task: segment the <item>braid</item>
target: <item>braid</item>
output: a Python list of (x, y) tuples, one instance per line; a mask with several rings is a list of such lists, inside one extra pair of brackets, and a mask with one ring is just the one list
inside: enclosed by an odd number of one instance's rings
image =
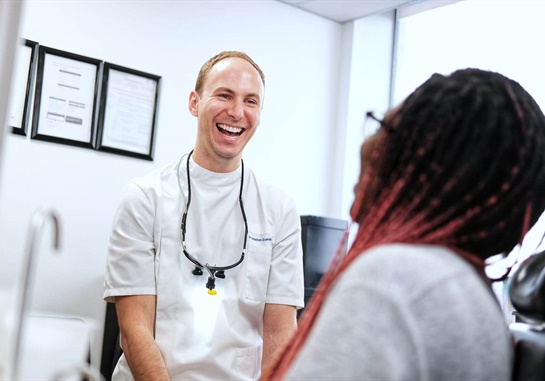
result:
[[(525, 212), (525, 204), (520, 201), (528, 197), (529, 181), (535, 177), (539, 184), (543, 184), (543, 153), (534, 148), (543, 138), (543, 131), (536, 138), (536, 131), (543, 128), (543, 115), (533, 100), (518, 84), (499, 75), (475, 70), (458, 71), (448, 78), (435, 75), (407, 99), (399, 110), (400, 117), (394, 132), (388, 134), (385, 144), (380, 149), (383, 159), (375, 162), (376, 174), (381, 185), (365, 200), (366, 204), (375, 206), (375, 211), (366, 211), (366, 229), (378, 222), (380, 226), (375, 227), (391, 235), (390, 229), (398, 233), (401, 224), (412, 231), (411, 237), (405, 237), (404, 242), (425, 239), (427, 243), (449, 244), (471, 252), (482, 259), (494, 254), (510, 250), (521, 238), (520, 226)], [(382, 219), (378, 221), (367, 221), (376, 210), (381, 211)], [(531, 224), (537, 220), (543, 207), (536, 205)], [(420, 217), (420, 223), (406, 223)], [(534, 192), (533, 200), (539, 199), (539, 193)]]
[(358, 192), (351, 211), (352, 218), (359, 224), (357, 235), (348, 253), (344, 256), (338, 252), (300, 320), (298, 332), (286, 349), (284, 355), (274, 369), (264, 371), (263, 379), (281, 378), (288, 369), (311, 329), (325, 297), (339, 275), (366, 250), (374, 246), (395, 242), (439, 245), (451, 248), (483, 271), (485, 259), (496, 254), (508, 252), (519, 242), (545, 209), (545, 117), (533, 98), (517, 83), (499, 74), (475, 69), (458, 70), (447, 77), (436, 74), (417, 89), (384, 120), (368, 165), (361, 179)]

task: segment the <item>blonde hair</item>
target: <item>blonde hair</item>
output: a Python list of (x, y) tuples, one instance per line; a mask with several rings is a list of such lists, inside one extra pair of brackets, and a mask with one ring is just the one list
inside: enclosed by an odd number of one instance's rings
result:
[(265, 76), (261, 69), (246, 53), (238, 51), (224, 51), (217, 54), (205, 62), (201, 68), (197, 77), (195, 87), (195, 91), (201, 95), (202, 88), (209, 72), (216, 63), (224, 59), (229, 58), (240, 58), (245, 60), (251, 64), (258, 72), (260, 76), (264, 86), (265, 86)]

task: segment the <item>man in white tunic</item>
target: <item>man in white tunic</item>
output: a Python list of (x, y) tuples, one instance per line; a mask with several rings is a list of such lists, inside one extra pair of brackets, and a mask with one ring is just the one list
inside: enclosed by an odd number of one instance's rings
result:
[(255, 62), (244, 53), (231, 51), (218, 54), (204, 64), (189, 97), (189, 112), (199, 120), (195, 149), (176, 162), (128, 184), (115, 218), (110, 242), (104, 296), (105, 300), (116, 303), (123, 353), (114, 372), (113, 379), (130, 380), (230, 379), (243, 380), (258, 379), (262, 367), (296, 330), (296, 309), (303, 306), (303, 273), (300, 220), (293, 201), (278, 189), (259, 180), (241, 160), (243, 150), (259, 125), (264, 93), (264, 75)]

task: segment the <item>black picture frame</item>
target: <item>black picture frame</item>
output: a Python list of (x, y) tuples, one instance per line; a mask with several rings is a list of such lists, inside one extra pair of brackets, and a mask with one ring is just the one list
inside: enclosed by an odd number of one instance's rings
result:
[[(27, 132), (35, 79), (36, 67), (36, 60), (39, 43), (28, 39), (21, 39), (18, 48), (17, 57), (22, 59), (15, 62), (14, 75), (15, 82), (14, 84), (17, 88), (12, 90), (12, 100), (15, 104), (10, 105), (12, 109), (9, 116), (9, 123), (12, 133), (18, 135), (27, 136)], [(26, 76), (24, 79), (17, 74), (21, 70), (26, 70)], [(19, 116), (17, 112), (13, 113), (13, 108), (16, 109), (22, 105), (22, 112)], [(25, 88), (24, 93), (21, 91)], [(24, 52), (29, 49), (29, 52)], [(20, 68), (16, 66), (21, 65)]]
[(161, 77), (156, 75), (114, 64), (105, 61), (103, 71), (97, 131), (97, 150), (147, 160), (153, 161), (157, 115)]
[(38, 53), (36, 83), (31, 139), (46, 141), (93, 149), (95, 148), (95, 117), (99, 91), (101, 67), (102, 61), (92, 58), (41, 45), (40, 44)]

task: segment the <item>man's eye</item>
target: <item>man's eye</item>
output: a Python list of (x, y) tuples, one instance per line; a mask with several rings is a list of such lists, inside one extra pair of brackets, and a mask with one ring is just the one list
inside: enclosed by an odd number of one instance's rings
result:
[(258, 105), (258, 102), (256, 100), (252, 99), (248, 99), (247, 102), (254, 105)]
[(219, 97), (226, 99), (230, 98), (229, 97), (229, 95), (227, 94), (219, 94)]

